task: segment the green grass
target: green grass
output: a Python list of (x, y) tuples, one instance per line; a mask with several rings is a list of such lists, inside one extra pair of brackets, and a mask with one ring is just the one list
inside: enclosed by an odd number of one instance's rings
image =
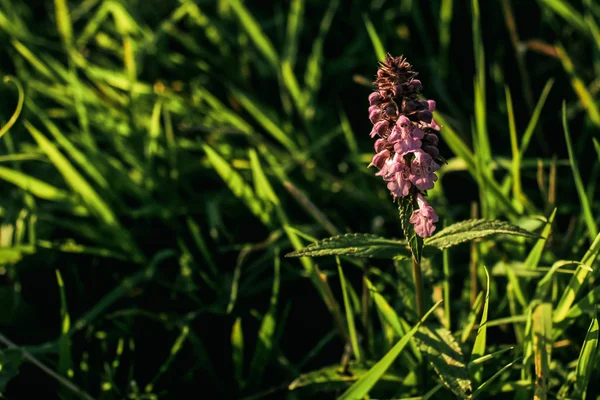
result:
[[(600, 9), (593, 1), (540, 0), (524, 7), (514, 1), (395, 1), (276, 1), (268, 9), (248, 0), (180, 1), (101, 0), (32, 2), (0, 0), (0, 310), (0, 398), (168, 399), (190, 394), (244, 399), (363, 398), (479, 398), (600, 399), (598, 344), (599, 266), (600, 80)], [(426, 98), (436, 99), (441, 153), (447, 160), (427, 198), (440, 216), (436, 237), (407, 244), (397, 209), (383, 183), (368, 166), (373, 153), (366, 102), (379, 63), (387, 54), (404, 55), (419, 73)], [(411, 249), (420, 256), (423, 291), (413, 284)]]

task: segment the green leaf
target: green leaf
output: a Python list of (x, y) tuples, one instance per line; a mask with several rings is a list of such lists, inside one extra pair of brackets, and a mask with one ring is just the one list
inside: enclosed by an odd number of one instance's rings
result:
[(594, 316), (588, 329), (584, 343), (580, 353), (577, 365), (576, 372), (575, 391), (578, 397), (585, 400), (587, 388), (591, 374), (596, 364), (595, 360), (596, 360), (599, 335), (599, 325), (597, 315), (595, 312)]
[(363, 376), (338, 398), (338, 400), (359, 399), (364, 397), (382, 377), (406, 346), (410, 340), (415, 334), (426, 319), (441, 303), (441, 301), (434, 305), (412, 329), (397, 342), (392, 349)]
[(348, 234), (344, 235), (331, 237), (309, 245), (302, 249), (286, 254), (286, 257), (315, 257), (335, 255), (340, 256), (349, 256), (365, 258), (376, 258), (402, 260), (410, 257), (410, 253), (403, 241), (387, 239), (371, 234)]
[(451, 225), (425, 240), (425, 245), (436, 247), (441, 250), (464, 242), (486, 237), (491, 235), (500, 234), (526, 237), (529, 238), (540, 238), (540, 236), (505, 221), (480, 219), (472, 219), (459, 222)]
[(412, 194), (399, 199), (399, 211), (402, 228), (409, 245), (412, 254), (417, 263), (420, 264), (423, 246), (423, 238), (417, 235), (414, 229), (414, 225), (410, 222), (410, 218), (415, 208), (416, 200)]
[(449, 389), (460, 398), (469, 399), (473, 390), (468, 370), (460, 347), (450, 331), (442, 326), (437, 326), (433, 330), (426, 326), (422, 326), (415, 335), (415, 339), (419, 342), (420, 350), (425, 354), (443, 383)]

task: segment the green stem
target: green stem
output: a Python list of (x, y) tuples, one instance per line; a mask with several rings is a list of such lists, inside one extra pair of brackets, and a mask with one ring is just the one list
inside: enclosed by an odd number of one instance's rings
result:
[(424, 316), (425, 312), (424, 292), (423, 283), (420, 264), (413, 255), (412, 261), (413, 259), (412, 268), (413, 275), (415, 286), (416, 302), (417, 314), (419, 320)]

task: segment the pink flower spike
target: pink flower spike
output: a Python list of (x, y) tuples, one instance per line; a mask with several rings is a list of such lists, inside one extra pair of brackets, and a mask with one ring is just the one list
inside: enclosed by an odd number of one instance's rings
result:
[(428, 110), (433, 113), (434, 112), (436, 108), (436, 104), (435, 100), (427, 100), (428, 106)]
[[(375, 109), (370, 110), (369, 118), (372, 123), (374, 124), (382, 119), (382, 112), (379, 108), (375, 108)], [(378, 106), (373, 106), (376, 107)]]
[(389, 150), (384, 149), (384, 150), (378, 153), (374, 156), (370, 165), (373, 165), (381, 169), (385, 164), (385, 163), (390, 156), (390, 154)]
[(376, 105), (382, 102), (384, 98), (383, 97), (379, 92), (374, 92), (370, 94), (368, 98), (370, 106), (371, 105)]
[(439, 165), (435, 163), (430, 155), (421, 150), (414, 151), (415, 158), (411, 161), (411, 170), (410, 181), (420, 190), (428, 190), (433, 189), (434, 183), (438, 179), (434, 172), (439, 169)]
[(376, 152), (380, 152), (384, 149), (385, 149), (387, 143), (385, 139), (379, 139), (375, 141), (374, 148)]
[(434, 223), (438, 222), (439, 218), (431, 206), (430, 207), (423, 197), (421, 193), (417, 193), (417, 202), (419, 209), (414, 210), (409, 220), (414, 226), (415, 232), (421, 237), (430, 237), (436, 229)]
[(370, 137), (373, 138), (377, 136), (383, 137), (387, 130), (390, 123), (386, 120), (382, 120), (375, 123), (370, 134)]
[(424, 138), (424, 132), (413, 124), (409, 119), (404, 116), (401, 116), (392, 130), (392, 132), (388, 138), (388, 142), (394, 144), (394, 151), (399, 154), (403, 155), (420, 149), (422, 144), (420, 139)]

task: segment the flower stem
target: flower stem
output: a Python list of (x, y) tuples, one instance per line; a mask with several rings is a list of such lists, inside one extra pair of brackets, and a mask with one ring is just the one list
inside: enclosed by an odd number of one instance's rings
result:
[(418, 319), (420, 319), (424, 316), (425, 312), (424, 292), (423, 283), (420, 264), (413, 255), (412, 261), (413, 259), (412, 267), (413, 277), (415, 285), (416, 302), (417, 314)]

